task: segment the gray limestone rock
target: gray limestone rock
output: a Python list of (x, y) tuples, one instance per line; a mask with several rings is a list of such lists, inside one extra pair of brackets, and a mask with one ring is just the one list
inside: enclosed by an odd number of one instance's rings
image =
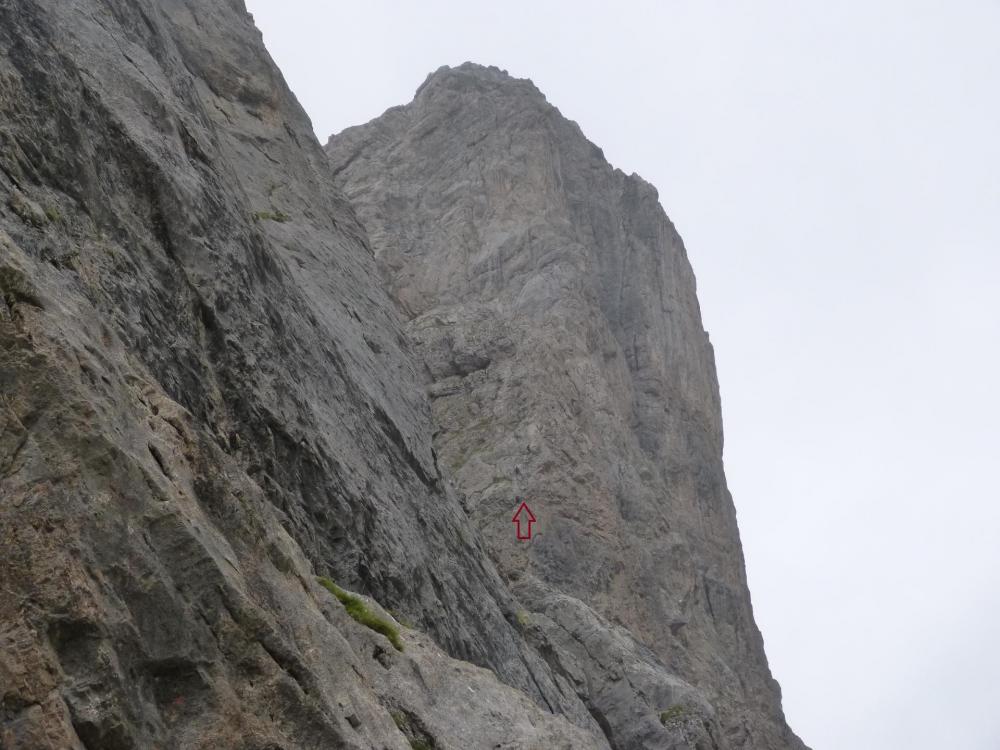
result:
[[(771, 677), (751, 610), (735, 514), (723, 473), (721, 415), (712, 348), (701, 323), (694, 278), (682, 241), (646, 181), (611, 168), (600, 151), (532, 85), (493, 68), (467, 64), (431, 74), (410, 103), (330, 139), (331, 172), (357, 211), (394, 296), (409, 320), (407, 329), (427, 367), (439, 467), (460, 492), (490, 554), (535, 623), (534, 643), (557, 673), (565, 675), (616, 748), (695, 747), (778, 749), (804, 747), (784, 723), (778, 685)], [(516, 542), (511, 524), (515, 496), (527, 497), (538, 519), (531, 543)]]
[[(7, 0), (0, 3), (0, 550), (0, 747), (7, 748), (379, 748), (486, 746), (505, 722), (516, 747), (608, 747), (582, 701), (562, 686), (517, 627), (515, 602), (436, 465), (428, 400), (393, 304), (383, 288), (366, 236), (329, 177), (326, 158), (239, 0)], [(405, 651), (383, 666), (386, 640), (353, 620), (313, 579), (319, 573), (375, 597), (426, 634), (404, 635)], [(466, 687), (480, 698), (449, 713)], [(390, 713), (398, 706), (409, 713), (399, 726)]]
[[(721, 469), (721, 429), (713, 366), (683, 248), (647, 184), (620, 174), (528, 84), (473, 65), (437, 73), (409, 105), (339, 137), (325, 155), (239, 0), (0, 0), (0, 650), (0, 749), (137, 750), (141, 748), (573, 749), (801, 747), (785, 726), (750, 610), (734, 517)], [(510, 520), (515, 493), (530, 497), (540, 521), (532, 544), (513, 544)], [(355, 594), (346, 606), (316, 578), (327, 575)]]

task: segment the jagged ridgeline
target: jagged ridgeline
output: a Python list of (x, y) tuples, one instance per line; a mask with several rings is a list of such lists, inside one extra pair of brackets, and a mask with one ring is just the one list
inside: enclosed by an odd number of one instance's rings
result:
[[(648, 185), (610, 170), (598, 151), (529, 84), (474, 65), (438, 71), (407, 106), (332, 140), (325, 154), (239, 0), (14, 0), (0, 3), (0, 741), (0, 748), (115, 750), (150, 748), (617, 748), (802, 748), (785, 726), (750, 608), (734, 519), (721, 468), (721, 429), (712, 360), (682, 247)], [(531, 496), (538, 521), (535, 539), (517, 543), (510, 522), (516, 493)]]

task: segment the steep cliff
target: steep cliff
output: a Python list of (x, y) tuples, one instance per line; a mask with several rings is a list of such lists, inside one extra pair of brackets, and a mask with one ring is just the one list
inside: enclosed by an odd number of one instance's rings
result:
[[(678, 729), (697, 747), (801, 748), (782, 718), (779, 687), (770, 674), (750, 604), (734, 509), (723, 474), (721, 415), (712, 349), (701, 322), (694, 277), (681, 240), (649, 183), (611, 168), (600, 151), (531, 84), (494, 69), (467, 64), (431, 74), (411, 103), (332, 138), (327, 146), (336, 180), (356, 209), (429, 372), (437, 454), (445, 477), (460, 491), (492, 558), (526, 609), (530, 638), (557, 674), (566, 675), (616, 748), (671, 747)], [(538, 520), (536, 537), (529, 543), (516, 541), (511, 524), (515, 496), (527, 497)]]
[[(589, 713), (521, 636), (514, 603), (434, 461), (428, 402), (361, 228), (331, 183), (325, 156), (239, 0), (8, 0), (0, 3), (0, 606), (0, 744), (5, 748), (376, 748), (489, 746), (507, 740), (534, 747), (607, 747)], [(403, 653), (359, 623), (313, 579), (318, 573), (375, 597), (420, 631), (402, 630)], [(491, 669), (488, 673), (447, 657), (440, 649)], [(590, 734), (538, 706), (566, 714)]]
[[(336, 140), (325, 155), (239, 0), (0, 0), (0, 635), (0, 748), (116, 750), (147, 748), (434, 748), (798, 748), (785, 727), (750, 610), (732, 507), (722, 478), (719, 410), (711, 357), (682, 248), (648, 185), (610, 170), (597, 151), (528, 84), (471, 65), (432, 76), (413, 104)], [(537, 539), (517, 545), (510, 522), (516, 493), (528, 495), (539, 518)]]

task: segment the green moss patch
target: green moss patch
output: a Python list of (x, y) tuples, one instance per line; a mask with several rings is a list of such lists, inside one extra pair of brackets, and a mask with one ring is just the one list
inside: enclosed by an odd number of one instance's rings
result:
[(680, 705), (675, 705), (665, 710), (660, 713), (660, 720), (662, 725), (666, 726), (667, 724), (679, 722), (685, 717), (688, 712), (684, 706)]
[(317, 581), (340, 601), (353, 619), (368, 628), (385, 636), (398, 651), (404, 651), (398, 628), (390, 622), (369, 610), (362, 599), (343, 590), (328, 578), (318, 576)]

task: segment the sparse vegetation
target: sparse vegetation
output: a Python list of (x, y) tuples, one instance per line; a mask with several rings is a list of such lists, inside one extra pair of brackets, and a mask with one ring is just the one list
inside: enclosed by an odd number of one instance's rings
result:
[(687, 713), (687, 709), (681, 705), (675, 705), (660, 713), (660, 718), (661, 724), (665, 726), (669, 723), (681, 721)]
[(397, 622), (405, 627), (410, 629), (414, 629), (413, 624), (396, 610), (388, 608), (385, 609)]
[(43, 305), (35, 289), (22, 271), (9, 266), (1, 266), (0, 271), (0, 296), (12, 310), (17, 303), (25, 303), (42, 309)]
[(340, 601), (353, 619), (372, 630), (385, 636), (398, 651), (403, 651), (403, 644), (397, 627), (387, 620), (370, 611), (362, 599), (343, 590), (328, 578), (320, 577), (316, 580)]
[(44, 212), (49, 221), (53, 223), (61, 222), (62, 218), (62, 214), (57, 206), (50, 204), (45, 206)]
[(59, 268), (65, 269), (69, 269), (73, 268), (75, 263), (79, 260), (80, 254), (79, 250), (72, 250), (72, 251), (51, 259), (52, 264)]
[(436, 746), (433, 741), (419, 737), (410, 736), (415, 732), (425, 733), (414, 727), (411, 721), (402, 711), (396, 710), (389, 712), (398, 730), (405, 735), (412, 750), (435, 750)]
[(254, 221), (272, 221), (280, 223), (288, 222), (290, 219), (289, 215), (279, 210), (273, 211), (257, 211), (252, 214)]
[(518, 610), (515, 615), (516, 619), (518, 623), (521, 627), (527, 627), (531, 622), (529, 613), (524, 610)]
[(16, 189), (10, 196), (8, 200), (8, 205), (14, 213), (26, 223), (30, 224), (38, 228), (44, 227), (48, 220), (46, 213), (37, 203), (28, 199)]

